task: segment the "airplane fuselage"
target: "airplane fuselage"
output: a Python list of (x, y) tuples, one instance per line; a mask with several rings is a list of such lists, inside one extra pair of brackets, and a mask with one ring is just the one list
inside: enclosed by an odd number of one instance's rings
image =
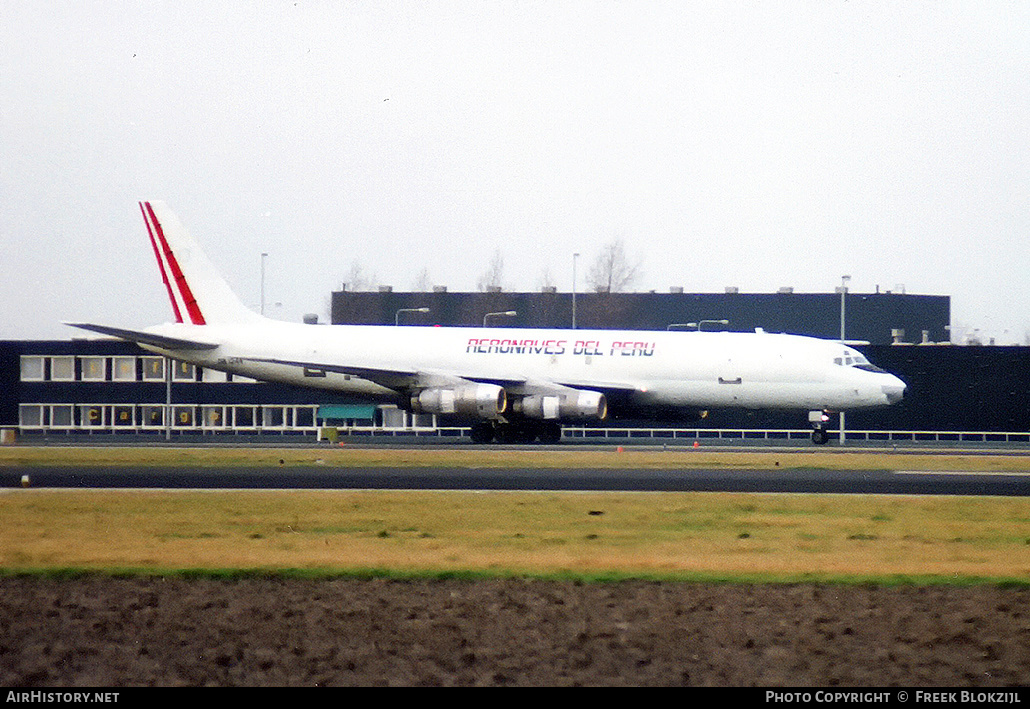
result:
[(519, 380), (558, 382), (567, 386), (626, 392), (630, 401), (639, 406), (765, 408), (846, 410), (888, 405), (901, 399), (905, 384), (889, 373), (845, 365), (846, 358), (861, 357), (852, 348), (837, 342), (802, 336), (770, 333), (582, 330), (384, 326), (307, 325), (266, 320), (259, 325), (208, 325), (168, 324), (148, 329), (167, 337), (201, 337), (225, 343), (212, 350), (171, 350), (144, 345), (153, 351), (203, 366), (259, 379), (327, 389), (394, 401), (398, 392), (353, 374), (315, 366), (301, 367), (280, 362), (346, 362), (357, 371), (362, 367), (379, 370), (461, 371), (467, 380), (497, 382)]

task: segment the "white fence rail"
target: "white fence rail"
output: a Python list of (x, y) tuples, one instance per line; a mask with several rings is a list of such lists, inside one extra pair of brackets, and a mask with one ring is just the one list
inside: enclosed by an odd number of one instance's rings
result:
[[(317, 406), (201, 405), (175, 405), (170, 428), (164, 425), (163, 405), (103, 404), (22, 404), (18, 429), (21, 434), (43, 433), (50, 434), (142, 434), (169, 431), (173, 434), (230, 435), (294, 435), (322, 437), (325, 430), (316, 419)], [(693, 428), (641, 428), (566, 426), (561, 437), (567, 442), (644, 442), (688, 444), (696, 441), (743, 442), (767, 442), (808, 441), (812, 429), (715, 429)], [(846, 430), (846, 442), (892, 443), (913, 442), (1030, 444), (1030, 432), (917, 431)], [(354, 425), (334, 427), (333, 431), (342, 436), (380, 438), (461, 438), (469, 436), (469, 427), (437, 426), (388, 426)], [(828, 430), (832, 442), (839, 441), (839, 430)]]
[[(697, 429), (564, 427), (562, 439), (569, 442), (612, 441), (642, 441), (689, 443), (693, 441), (717, 440), (726, 442), (739, 441), (809, 441), (812, 429)], [(911, 431), (847, 430), (846, 441), (891, 442), (1012, 443), (1030, 444), (1030, 432)], [(399, 438), (412, 437), (468, 437), (469, 427), (445, 427), (410, 429), (393, 429), (365, 426), (339, 428), (340, 435)], [(829, 430), (831, 443), (839, 440), (839, 430)]]

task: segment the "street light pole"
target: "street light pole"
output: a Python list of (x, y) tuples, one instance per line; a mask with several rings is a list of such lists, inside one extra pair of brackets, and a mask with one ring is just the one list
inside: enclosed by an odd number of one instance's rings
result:
[[(846, 339), (845, 322), (845, 298), (847, 291), (847, 285), (851, 278), (851, 275), (843, 275), (842, 280), (840, 308), (840, 338), (842, 345)], [(840, 423), (839, 430), (839, 439), (840, 445), (844, 446), (846, 437), (845, 430), (845, 412), (842, 410), (839, 414), (839, 419)]]
[(577, 273), (577, 260), (580, 255), (579, 253), (573, 253), (573, 275), (572, 298), (572, 329), (576, 330), (576, 309)]
[(396, 311), (395, 316), (395, 326), (399, 324), (399, 317), (400, 313), (405, 312), (410, 312), (427, 313), (431, 310), (427, 307), (421, 307), (419, 308), (403, 308)]
[(483, 319), (483, 327), (487, 327), (487, 319), (492, 316), (516, 316), (518, 311), (510, 310), (508, 311), (487, 313)]
[(268, 255), (265, 251), (261, 255), (261, 271), (260, 294), (260, 312), (263, 317), (265, 313), (265, 261)]
[(841, 297), (840, 306), (840, 338), (842, 342), (846, 339), (845, 334), (845, 295), (847, 292), (847, 283), (851, 280), (851, 275), (843, 275), (842, 278)]
[(166, 356), (164, 360), (165, 378), (166, 396), (164, 417), (165, 419), (165, 441), (171, 441), (172, 411), (172, 359)]

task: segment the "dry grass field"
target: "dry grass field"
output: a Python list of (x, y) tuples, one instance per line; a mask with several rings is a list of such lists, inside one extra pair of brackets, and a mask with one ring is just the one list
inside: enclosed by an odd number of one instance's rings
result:
[(585, 493), (346, 491), (87, 491), (14, 489), (0, 495), (0, 568), (7, 572), (78, 569), (148, 572), (203, 571), (282, 571), (332, 575), (377, 572), (400, 575), (473, 574), (538, 577), (763, 580), (849, 580), (1030, 581), (1030, 503), (1021, 498), (974, 498), (686, 493)]

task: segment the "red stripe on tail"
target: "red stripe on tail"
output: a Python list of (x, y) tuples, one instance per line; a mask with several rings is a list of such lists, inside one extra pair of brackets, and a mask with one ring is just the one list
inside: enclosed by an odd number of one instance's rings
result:
[(149, 202), (144, 209), (144, 203), (140, 202), (140, 206), (159, 268), (171, 302), (177, 323), (182, 323), (183, 321), (164, 263), (164, 260), (159, 249), (147, 210), (150, 207)]
[(156, 234), (160, 243), (178, 290), (181, 295), (191, 321), (195, 325), (205, 325), (206, 321), (173, 252), (168, 245), (161, 226), (149, 202), (144, 206), (153, 223)]

